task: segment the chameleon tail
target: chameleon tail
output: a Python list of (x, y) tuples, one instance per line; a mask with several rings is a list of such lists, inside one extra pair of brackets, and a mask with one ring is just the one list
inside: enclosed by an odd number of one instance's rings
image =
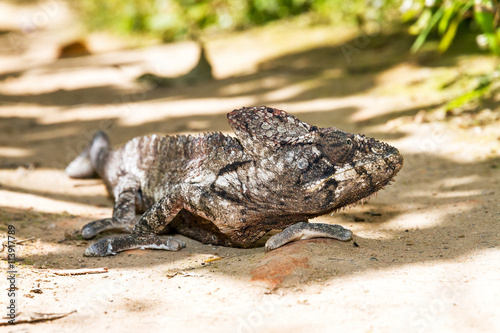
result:
[(72, 178), (91, 178), (96, 176), (99, 172), (104, 163), (104, 160), (109, 150), (110, 142), (108, 136), (102, 131), (98, 131), (94, 136), (89, 146), (82, 151), (79, 156), (74, 159), (67, 167), (65, 171), (68, 176)]

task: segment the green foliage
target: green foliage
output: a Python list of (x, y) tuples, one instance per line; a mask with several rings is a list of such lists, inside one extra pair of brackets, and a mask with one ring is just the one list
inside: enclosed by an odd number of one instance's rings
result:
[(158, 36), (167, 41), (178, 40), (188, 38), (197, 38), (202, 30), (236, 30), (252, 25), (262, 24), (270, 21), (300, 14), (311, 9), (312, 0), (239, 0), (235, 1), (227, 0), (113, 0), (82, 0), (71, 4), (81, 13), (86, 24), (93, 30), (109, 30), (124, 34), (142, 34)]
[(247, 1), (247, 19), (253, 24), (263, 24), (273, 20), (281, 19), (290, 16), (295, 16), (301, 14), (310, 10), (313, 2), (312, 0), (276, 0), (272, 1), (264, 0), (255, 0), (251, 1)]
[(408, 0), (403, 3), (402, 8), (404, 12), (402, 16), (404, 20), (417, 20), (410, 28), (410, 33), (418, 35), (416, 40), (411, 49), (412, 52), (417, 52), (427, 39), (431, 32), (436, 32), (441, 36), (438, 48), (439, 52), (445, 52), (450, 46), (456, 36), (460, 25), (466, 22), (469, 23), (469, 27), (478, 31), (477, 41), (480, 47), (489, 49), (494, 54), (500, 55), (500, 29), (499, 25), (500, 13), (500, 7), (497, 0), (437, 0), (433, 1), (417, 0)]
[(87, 26), (93, 30), (106, 30), (128, 35), (132, 34), (143, 34), (161, 38), (165, 41), (179, 40), (188, 38), (197, 40), (202, 32), (237, 30), (252, 26), (265, 24), (272, 21), (305, 14), (309, 16), (312, 22), (335, 23), (359, 23), (359, 16), (370, 16), (375, 19), (381, 19), (386, 10), (396, 8), (396, 0), (376, 0), (372, 1), (360, 0), (347, 1), (339, 0), (81, 0), (70, 3), (82, 16)]
[(477, 82), (474, 88), (459, 96), (453, 99), (446, 104), (444, 109), (447, 112), (452, 110), (461, 108), (473, 102), (479, 101), (489, 95), (492, 90), (495, 80), (498, 76), (498, 72), (494, 71), (492, 74), (486, 75), (482, 75), (478, 77), (474, 78)]
[[(443, 54), (450, 46), (457, 35), (460, 27), (469, 29), (477, 33), (476, 41), (480, 48), (485, 49), (496, 55), (500, 55), (500, 29), (499, 25), (500, 15), (500, 8), (498, 0), (421, 0), (406, 0), (402, 7), (405, 12), (403, 16), (403, 20), (416, 20), (410, 28), (410, 33), (418, 35), (411, 49), (414, 53), (418, 51), (432, 33), (436, 33), (440, 38), (438, 49)], [(448, 114), (453, 111), (465, 109), (473, 105), (479, 105), (488, 97), (498, 91), (498, 70), (490, 74), (471, 77), (478, 82), (455, 98), (449, 101), (444, 107), (444, 111)]]
[(474, 16), (475, 20), (483, 32), (487, 42), (489, 49), (496, 54), (500, 56), (500, 28), (498, 28), (499, 23), (499, 19), (500, 9), (498, 2), (491, 0), (483, 0), (479, 1), (476, 1)]
[(217, 1), (171, 0), (83, 0), (72, 4), (82, 15), (87, 26), (94, 30), (107, 30), (127, 35), (134, 34), (145, 34), (159, 37), (167, 41), (182, 39), (188, 37), (195, 37), (199, 30), (215, 26), (224, 28), (233, 25), (232, 19), (238, 11), (234, 3), (226, 0)]

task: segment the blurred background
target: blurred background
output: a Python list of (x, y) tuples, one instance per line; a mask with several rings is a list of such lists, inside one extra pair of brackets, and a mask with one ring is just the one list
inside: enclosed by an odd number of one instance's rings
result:
[[(8, 224), (15, 224), (18, 239), (37, 238), (17, 247), (20, 273), (21, 311), (60, 312), (77, 309), (71, 316), (45, 324), (50, 331), (79, 331), (84, 321), (86, 331), (139, 331), (143, 321), (162, 329), (223, 332), (246, 331), (317, 331), (392, 332), (460, 332), (499, 331), (499, 272), (500, 196), (500, 161), (499, 4), (497, 0), (424, 1), (258, 0), (43, 0), (0, 0), (0, 233), (6, 236)], [(63, 173), (64, 168), (85, 148), (96, 130), (106, 130), (114, 146), (122, 144), (136, 136), (150, 134), (192, 134), (215, 131), (231, 133), (225, 114), (240, 107), (263, 105), (282, 109), (315, 126), (338, 128), (380, 139), (400, 149), (406, 161), (395, 182), (367, 204), (315, 220), (320, 222), (341, 224), (354, 231), (356, 245), (321, 239), (294, 243), (279, 252), (264, 254), (262, 248), (238, 249), (208, 246), (183, 237), (188, 246), (180, 252), (134, 251), (101, 261), (82, 257), (83, 250), (91, 244), (79, 236), (80, 227), (91, 221), (111, 216), (113, 204), (100, 180), (71, 180)], [(53, 278), (44, 268), (72, 269), (109, 266), (109, 279), (95, 276)], [(256, 284), (285, 290), (263, 293)], [(272, 304), (271, 311), (256, 311), (261, 304)]]
[[(223, 113), (245, 105), (271, 104), (293, 112), (311, 113), (307, 119), (326, 126), (345, 125), (350, 130), (383, 123), (406, 116), (418, 121), (451, 120), (466, 128), (498, 121), (498, 94), (499, 9), (497, 1), (412, 1), (269, 0), (209, 1), (177, 0), (123, 1), (3, 0), (0, 4), (0, 111), (3, 115), (2, 130), (7, 141), (15, 134), (30, 135), (42, 129), (39, 134), (17, 142), (0, 158), (13, 160), (61, 167), (73, 158), (76, 152), (50, 156), (35, 147), (55, 139), (68, 138), (68, 145), (79, 146), (81, 131), (128, 129), (111, 134), (121, 143), (132, 136), (157, 131), (169, 133), (227, 130)], [(171, 120), (160, 125), (157, 120)]]
[[(280, 0), (199, 1), (189, 0), (64, 1), (3, 0), (0, 4), (0, 166), (9, 171), (20, 167), (62, 170), (83, 149), (94, 132), (99, 129), (108, 132), (114, 144), (121, 144), (135, 136), (153, 133), (173, 134), (218, 131), (231, 133), (225, 117), (226, 113), (242, 106), (267, 105), (283, 109), (312, 124), (367, 134), (389, 142), (418, 155), (435, 153), (426, 146), (421, 149), (415, 147), (430, 130), (421, 124), (442, 124), (462, 138), (471, 135), (481, 142), (486, 152), (477, 151), (477, 157), (488, 158), (498, 154), (500, 116), (499, 103), (499, 56), (500, 50), (499, 3), (492, 0), (431, 1), (411, 0), (400, 1)], [(430, 147), (440, 147), (440, 141), (432, 136)], [(407, 158), (406, 167), (419, 164)]]

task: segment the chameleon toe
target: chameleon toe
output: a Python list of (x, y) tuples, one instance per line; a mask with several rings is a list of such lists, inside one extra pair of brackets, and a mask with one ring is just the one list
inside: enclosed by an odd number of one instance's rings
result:
[(82, 228), (81, 233), (82, 238), (87, 239), (87, 240), (92, 238), (96, 236), (98, 232), (93, 228), (92, 223), (89, 223)]
[(84, 254), (84, 256), (89, 257), (101, 257), (113, 255), (117, 255), (116, 254), (113, 250), (111, 243), (111, 239), (101, 239), (87, 248)]

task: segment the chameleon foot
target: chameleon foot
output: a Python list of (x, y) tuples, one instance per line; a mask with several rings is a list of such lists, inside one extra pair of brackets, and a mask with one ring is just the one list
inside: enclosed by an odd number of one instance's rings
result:
[(343, 241), (347, 241), (352, 239), (352, 233), (350, 230), (346, 229), (339, 225), (334, 225), (319, 223), (312, 223), (300, 222), (286, 228), (281, 232), (273, 236), (266, 242), (265, 247), (266, 252), (270, 251), (282, 246), (287, 243), (303, 239), (320, 238), (331, 238)]
[(122, 222), (118, 222), (109, 217), (105, 219), (97, 220), (89, 223), (84, 226), (81, 231), (81, 234), (84, 239), (90, 239), (102, 232), (111, 230), (126, 233), (131, 233), (132, 228), (135, 223), (127, 224)]
[(104, 256), (115, 255), (116, 253), (132, 249), (155, 249), (173, 251), (178, 251), (185, 247), (185, 243), (181, 240), (170, 237), (161, 237), (154, 235), (143, 236), (133, 235), (122, 236), (102, 239), (93, 244), (85, 251), (84, 256)]

